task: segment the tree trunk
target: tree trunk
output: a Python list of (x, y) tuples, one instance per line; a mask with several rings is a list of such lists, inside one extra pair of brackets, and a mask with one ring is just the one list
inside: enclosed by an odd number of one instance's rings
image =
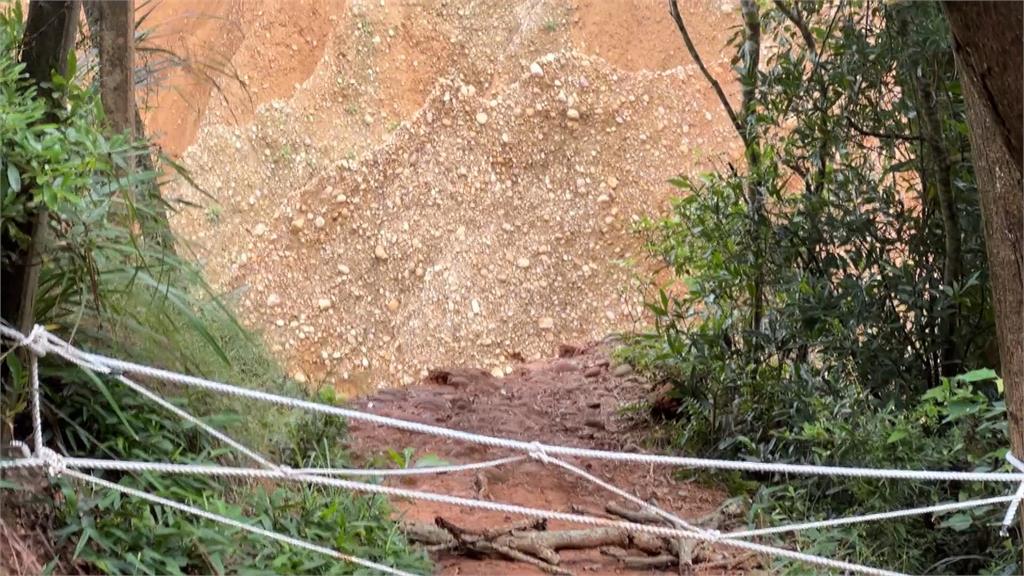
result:
[[(42, 251), (46, 237), (48, 216), (45, 206), (38, 205), (19, 226), (20, 232), (30, 240), (27, 246), (21, 246), (12, 238), (5, 236), (2, 240), (4, 255), (0, 281), (0, 317), (27, 334), (34, 323), (33, 307), (37, 290)], [(56, 1), (46, 2), (32, 1), (29, 6), (22, 46), (21, 61), (26, 65), (25, 72), (37, 86), (50, 81), (53, 73), (65, 74), (67, 70), (68, 56), (74, 46), (80, 5), (78, 1)], [(31, 195), (32, 191), (26, 188), (21, 194)], [(39, 94), (50, 94), (43, 87)]]
[(760, 166), (759, 134), (755, 119), (757, 108), (756, 95), (757, 91), (761, 41), (761, 29), (759, 7), (755, 0), (741, 0), (740, 5), (743, 20), (744, 42), (742, 46), (741, 92), (742, 96), (739, 120), (745, 137), (745, 158), (747, 165), (747, 192), (750, 229), (754, 243), (754, 258), (756, 270), (751, 293), (751, 330), (755, 335), (760, 331), (764, 312), (766, 239), (767, 218), (765, 214), (765, 202), (764, 183)]
[[(135, 142), (145, 140), (145, 130), (135, 93), (135, 0), (89, 0), (84, 3), (84, 10), (89, 27), (91, 41), (98, 54), (98, 86), (103, 106), (111, 129), (116, 132), (126, 133)], [(174, 240), (167, 224), (168, 205), (161, 197), (157, 185), (153, 182), (144, 182), (140, 191), (133, 184), (127, 192), (131, 192), (131, 202), (144, 202), (149, 210), (157, 216), (156, 222), (145, 221), (141, 229), (143, 241), (153, 242), (169, 253), (175, 254)], [(147, 153), (138, 156), (131, 165), (132, 169), (142, 172), (151, 172), (156, 169), (152, 155)]]
[[(940, 116), (936, 83), (937, 79), (933, 71), (921, 73), (911, 70), (909, 74), (912, 78), (918, 106), (921, 130), (927, 156), (921, 159), (930, 166), (928, 171), (934, 179), (944, 235), (943, 272), (943, 285), (950, 286), (959, 283), (962, 276), (962, 262), (961, 231), (954, 192), (951, 162)], [(960, 372), (961, 365), (960, 352), (957, 348), (958, 310), (942, 311), (938, 324), (938, 335), (941, 345), (941, 354), (939, 370), (942, 376), (950, 377)], [(927, 181), (922, 181), (922, 186), (927, 185)]]
[[(100, 66), (99, 81), (101, 101), (111, 128), (116, 132), (127, 133), (134, 137), (136, 133), (136, 104), (134, 90), (134, 0), (105, 0), (89, 2), (86, 6), (86, 13), (97, 12), (95, 19), (90, 16), (90, 28), (98, 49)], [(99, 25), (92, 29), (93, 22)]]
[[(1022, 178), (1022, 148), (1024, 117), (1021, 95), (1024, 91), (1024, 4), (1013, 2), (946, 2), (945, 7), (954, 41), (954, 50), (965, 97), (971, 144), (983, 216), (986, 246), (991, 276), (1002, 377), (1004, 381), (1011, 447), (1017, 458), (1024, 458), (1024, 194)], [(1024, 535), (1024, 511), (1018, 515)]]

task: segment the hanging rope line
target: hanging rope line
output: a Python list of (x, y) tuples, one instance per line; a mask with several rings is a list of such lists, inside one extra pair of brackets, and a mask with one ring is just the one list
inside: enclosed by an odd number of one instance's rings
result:
[[(42, 467), (51, 478), (66, 476), (296, 546), (389, 574), (408, 574), (399, 570), (278, 533), (85, 474), (79, 470), (110, 470), (277, 480), (316, 485), (579, 524), (623, 528), (632, 532), (707, 542), (837, 570), (886, 576), (895, 572), (747, 541), (761, 536), (997, 505), (1008, 504), (1002, 528), (1004, 536), (1024, 498), (1024, 464), (1008, 452), (1006, 458), (1018, 472), (975, 472), (841, 467), (708, 459), (586, 449), (482, 435), (267, 393), (85, 352), (36, 325), (28, 336), (0, 323), (0, 335), (28, 351), (34, 450), (21, 442), (11, 442), (24, 457), (0, 461), (0, 469)], [(903, 480), (1020, 483), (1013, 495), (939, 504), (930, 506), (727, 533), (701, 528), (561, 459), (555, 455), (611, 461), (786, 474), (810, 474), (837, 477), (859, 477)], [(521, 455), (473, 463), (402, 469), (373, 470), (338, 468), (312, 468), (292, 469), (275, 463), (124, 375), (131, 374), (214, 392), (436, 436), (521, 452)], [(252, 459), (263, 468), (252, 468), (64, 457), (43, 445), (39, 387), (38, 359), (50, 352), (81, 368), (113, 378)], [(332, 476), (396, 476), (452, 473), (509, 465), (528, 458), (560, 468), (617, 495), (666, 520), (671, 526), (658, 526), (555, 511), (340, 479)]]

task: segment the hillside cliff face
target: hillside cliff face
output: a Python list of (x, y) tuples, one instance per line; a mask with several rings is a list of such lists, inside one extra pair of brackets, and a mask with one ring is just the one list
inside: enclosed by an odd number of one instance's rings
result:
[[(298, 378), (330, 384), (347, 394), (418, 380), (433, 366), (469, 365), (506, 375), (520, 362), (550, 355), (558, 342), (593, 340), (644, 322), (638, 289), (629, 280), (642, 255), (631, 225), (641, 216), (661, 212), (672, 193), (668, 177), (721, 165), (739, 152), (739, 145), (712, 93), (690, 62), (662, 4), (644, 1), (476, 3), (450, 0), (443, 2), (260, 3), (228, 8), (217, 19), (192, 18), (194, 32), (165, 37), (221, 64), (242, 82), (227, 80), (207, 95), (194, 88), (196, 137), (181, 157), (215, 202), (182, 184), (172, 192), (204, 207), (181, 211), (173, 221), (177, 234), (194, 248), (214, 285), (233, 294), (244, 319), (261, 331)], [(685, 6), (706, 61), (724, 82), (729, 80), (726, 39), (735, 17), (729, 4), (698, 2)], [(147, 122), (154, 132), (190, 121), (165, 88)], [(226, 27), (222, 41), (209, 28)], [(166, 146), (185, 147), (180, 135)]]

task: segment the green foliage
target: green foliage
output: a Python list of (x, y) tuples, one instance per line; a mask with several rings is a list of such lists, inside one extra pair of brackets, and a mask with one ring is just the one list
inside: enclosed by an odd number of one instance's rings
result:
[[(984, 471), (1008, 469), (1003, 457), (1006, 451), (1006, 410), (993, 379), (971, 382), (969, 378), (945, 379), (905, 411), (891, 407), (873, 413), (856, 410), (853, 402), (836, 405), (829, 401), (815, 400), (812, 417), (785, 440), (797, 444), (810, 462), (866, 466)], [(1020, 544), (997, 534), (1006, 506), (991, 506), (942, 515), (925, 516), (800, 533), (792, 536), (802, 550), (865, 563), (894, 567), (912, 573), (1016, 573)], [(996, 495), (981, 484), (945, 483), (918, 483), (861, 479), (830, 480), (819, 478), (799, 482), (760, 487), (751, 495), (750, 522), (756, 525), (775, 525), (845, 515), (875, 513), (930, 503), (953, 502)], [(801, 572), (801, 567), (790, 567), (789, 572)]]
[[(956, 468), (995, 467), (1007, 441), (998, 385), (986, 384), (983, 392), (949, 376), (974, 367), (992, 365), (993, 321), (977, 193), (967, 145), (963, 103), (941, 8), (929, 3), (791, 2), (815, 43), (812, 51), (794, 22), (768, 3), (762, 3), (763, 48), (757, 88), (745, 128), (747, 168), (672, 180), (681, 193), (668, 217), (641, 223), (648, 253), (671, 273), (671, 282), (657, 285), (648, 301), (655, 330), (632, 340), (622, 353), (631, 363), (671, 385), (679, 416), (672, 425), (678, 445), (707, 455), (850, 465)], [(904, 534), (870, 527), (801, 535), (802, 543), (823, 553), (886, 564), (914, 573), (928, 569), (966, 571), (1012, 565), (1012, 541), (998, 538), (992, 530), (962, 530), (969, 518), (960, 516), (948, 525), (895, 523)], [(875, 509), (899, 508), (974, 494), (951, 486), (905, 488), (885, 483), (807, 480), (758, 494), (756, 510), (783, 518), (824, 517)], [(747, 57), (741, 32), (736, 38), (738, 66)], [(953, 223), (943, 219), (941, 203), (954, 204)], [(892, 546), (892, 542), (914, 542), (913, 550)], [(950, 246), (949, 237), (959, 242), (959, 256)], [(971, 559), (952, 559), (967, 549)]]
[[(73, 72), (37, 90), (24, 77), (16, 57), (23, 19), (17, 3), (0, 11), (0, 175), (3, 233), (19, 240), (18, 227), (37, 206), (48, 208), (50, 240), (43, 257), (36, 319), (84, 347), (252, 387), (300, 397), (309, 393), (283, 375), (257, 338), (245, 332), (191, 263), (177, 255), (166, 242), (167, 223), (153, 172), (138, 171), (136, 158), (149, 152), (148, 145), (104, 132), (102, 111), (93, 92), (73, 81)], [(344, 574), (356, 571), (354, 567), (306, 550), (294, 549), (162, 507), (62, 479), (55, 482), (62, 497), (55, 508), (56, 549), (62, 561), (78, 563), (86, 570), (110, 573), (219, 573), (231, 572)], [(103, 478), (405, 569), (427, 571), (427, 558), (411, 549), (397, 530), (385, 501), (329, 489), (228, 481), (211, 478), (103, 472)], [(74, 456), (194, 463), (251, 465), (201, 432), (119, 384), (48, 357), (41, 360), (46, 444)], [(168, 387), (157, 389), (174, 402), (277, 461), (294, 466), (320, 465), (345, 466), (345, 421)], [(15, 353), (3, 359), (11, 376), (3, 384), (0, 423), (21, 429), (27, 398), (27, 376)], [(313, 395), (320, 402), (335, 402), (330, 390)]]

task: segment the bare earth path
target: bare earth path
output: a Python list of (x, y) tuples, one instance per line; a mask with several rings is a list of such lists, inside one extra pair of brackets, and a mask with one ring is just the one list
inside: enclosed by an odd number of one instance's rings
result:
[[(474, 432), (523, 440), (609, 450), (640, 450), (647, 430), (639, 426), (625, 409), (642, 398), (647, 387), (624, 366), (611, 366), (608, 356), (609, 344), (597, 344), (581, 348), (563, 346), (558, 359), (524, 364), (504, 378), (495, 378), (483, 370), (461, 369), (436, 371), (426, 383), (407, 388), (382, 391), (359, 401), (359, 406), (380, 414)], [(580, 512), (605, 516), (605, 504), (622, 500), (565, 471), (529, 460), (479, 472), (464, 472), (440, 476), (413, 477), (397, 485), (423, 490), (566, 512)], [(715, 512), (724, 498), (722, 493), (696, 484), (677, 482), (671, 469), (597, 461), (576, 463), (598, 477), (688, 519), (700, 518)], [(413, 449), (414, 458), (433, 454), (452, 464), (481, 461), (511, 455), (483, 447), (363, 424), (353, 424), (353, 452), (366, 457), (392, 450)], [(428, 503), (395, 501), (404, 521), (431, 524), (438, 516), (466, 528), (485, 529), (511, 525), (523, 518)], [(442, 555), (437, 561), (441, 574), (533, 574), (541, 571), (523, 564), (490, 559), (480, 560)], [(561, 552), (561, 567), (579, 574), (627, 574), (616, 561), (592, 550)], [(697, 574), (753, 570), (757, 560), (741, 560), (723, 570), (722, 559), (738, 557), (730, 550), (700, 549), (693, 563)], [(549, 529), (580, 528), (558, 522), (549, 524)], [(702, 569), (701, 564), (716, 562), (718, 568)]]

